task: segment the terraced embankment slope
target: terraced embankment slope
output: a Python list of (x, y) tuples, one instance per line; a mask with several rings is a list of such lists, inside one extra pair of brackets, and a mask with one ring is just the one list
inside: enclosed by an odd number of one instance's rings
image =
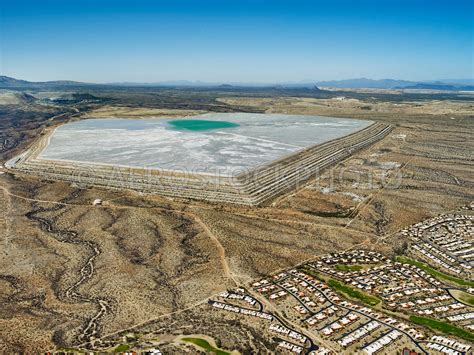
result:
[(48, 144), (52, 131), (44, 135), (26, 152), (8, 162), (7, 167), (15, 169), (48, 179), (69, 181), (88, 186), (99, 186), (116, 189), (126, 189), (172, 197), (254, 206), (264, 204), (279, 195), (295, 188), (328, 167), (332, 166), (385, 137), (392, 130), (392, 126), (384, 123), (375, 123), (366, 128), (346, 136), (304, 149), (285, 157), (254, 169), (250, 172), (233, 177), (214, 176), (196, 173), (167, 172), (154, 169), (149, 170), (110, 165), (70, 161), (48, 160), (38, 158), (41, 152)]

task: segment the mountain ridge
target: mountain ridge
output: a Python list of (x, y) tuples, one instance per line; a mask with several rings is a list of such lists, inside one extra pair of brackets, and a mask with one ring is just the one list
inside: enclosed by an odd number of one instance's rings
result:
[(474, 79), (451, 79), (443, 81), (415, 81), (391, 79), (390, 78), (382, 79), (359, 78), (338, 80), (273, 83), (211, 82), (180, 80), (142, 83), (138, 82), (91, 83), (66, 80), (62, 80), (34, 82), (1, 75), (0, 78), (0, 88), (6, 89), (51, 88), (61, 88), (85, 86), (92, 87), (102, 86), (100, 87), (127, 86), (134, 87), (139, 86), (154, 87), (218, 87), (222, 88), (239, 87), (267, 87), (300, 88), (329, 87), (338, 88), (348, 88), (359, 89), (363, 88), (386, 89), (423, 89), (436, 90), (459, 91), (474, 91)]

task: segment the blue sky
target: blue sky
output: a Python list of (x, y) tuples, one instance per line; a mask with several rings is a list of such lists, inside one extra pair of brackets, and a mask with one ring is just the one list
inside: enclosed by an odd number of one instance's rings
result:
[(0, 0), (0, 74), (35, 81), (65, 79), (93, 82), (192, 80), (219, 82), (292, 82), (362, 77), (425, 80), (474, 77), (474, 4), (474, 0), (284, 0), (224, 0), (220, 1), (194, 0), (113, 0), (40, 0)]

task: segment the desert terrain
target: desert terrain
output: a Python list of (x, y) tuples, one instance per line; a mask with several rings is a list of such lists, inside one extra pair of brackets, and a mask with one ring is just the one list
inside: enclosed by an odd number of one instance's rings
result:
[[(0, 346), (6, 353), (55, 351), (68, 349), (107, 351), (126, 343), (143, 349), (147, 343), (158, 344), (163, 353), (197, 352), (203, 349), (180, 340), (183, 334), (196, 335), (225, 350), (243, 353), (276, 351), (260, 322), (210, 311), (209, 300), (220, 292), (235, 288), (250, 289), (253, 282), (330, 253), (363, 249), (382, 253), (388, 258), (405, 253), (409, 240), (398, 233), (406, 227), (441, 214), (457, 213), (474, 201), (474, 97), (465, 94), (333, 91), (312, 92), (295, 90), (259, 89), (238, 90), (230, 88), (210, 90), (172, 89), (154, 90), (91, 90), (86, 94), (64, 92), (65, 100), (54, 102), (34, 91), (2, 93), (0, 109), (0, 158), (2, 163), (31, 146), (44, 129), (73, 120), (103, 117), (171, 117), (209, 112), (247, 112), (297, 114), (366, 119), (389, 123), (395, 128), (387, 137), (314, 177), (296, 190), (282, 195), (264, 207), (249, 207), (171, 198), (125, 190), (100, 188), (44, 179), (3, 168), (0, 173), (0, 303)], [(266, 307), (282, 317), (281, 309), (265, 302)], [(324, 339), (314, 336), (323, 345)]]

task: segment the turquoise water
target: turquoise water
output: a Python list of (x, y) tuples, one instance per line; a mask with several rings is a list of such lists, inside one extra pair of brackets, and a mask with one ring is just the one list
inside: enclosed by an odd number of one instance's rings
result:
[(177, 171), (198, 172), (231, 176), (236, 172), (241, 172), (283, 157), (309, 146), (323, 143), (329, 140), (341, 137), (367, 127), (372, 122), (343, 118), (329, 118), (325, 117), (246, 113), (210, 113), (188, 118), (184, 117), (160, 119), (153, 118), (143, 119), (119, 119), (115, 118), (89, 119), (68, 123), (57, 128), (47, 148), (41, 153), (40, 159), (69, 160), (82, 162), (101, 163)]
[(167, 122), (171, 125), (176, 129), (194, 131), (204, 131), (216, 129), (221, 129), (238, 127), (240, 125), (232, 122), (224, 121), (198, 120), (190, 120), (184, 119), (186, 120), (174, 120)]

